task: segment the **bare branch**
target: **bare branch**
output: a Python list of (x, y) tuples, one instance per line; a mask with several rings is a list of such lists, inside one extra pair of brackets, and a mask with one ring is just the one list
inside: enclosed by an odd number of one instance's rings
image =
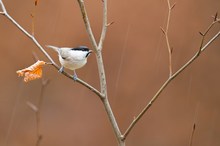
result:
[(163, 33), (165, 34), (165, 38), (168, 50), (169, 56), (169, 77), (172, 76), (172, 52), (169, 40), (168, 33), (170, 21), (171, 13), (172, 9), (174, 8), (176, 4), (175, 3), (171, 6), (170, 2), (171, 1), (167, 0), (168, 8), (168, 14), (167, 19), (166, 28), (164, 31), (162, 28)]
[(98, 48), (100, 50), (102, 50), (104, 41), (105, 39), (106, 34), (108, 25), (107, 22), (107, 0), (104, 0), (103, 3), (103, 20), (102, 29), (101, 36), (99, 41)]
[[(198, 52), (187, 62), (177, 71), (164, 82), (164, 83), (152, 98), (150, 101), (140, 113), (131, 123), (123, 135), (123, 139), (125, 140), (130, 132), (136, 124), (146, 112), (158, 98), (159, 96), (174, 78), (175, 78), (182, 72), (192, 63), (199, 57)], [(211, 38), (200, 50), (201, 53), (206, 50), (209, 46), (210, 45), (220, 36), (220, 30), (216, 35)]]
[(202, 38), (201, 43), (199, 48), (199, 52), (198, 50), (197, 55), (200, 55), (200, 53), (204, 43), (205, 37), (212, 27), (218, 22), (218, 18), (216, 17), (218, 17), (218, 13), (216, 13), (214, 17), (214, 20), (213, 21), (209, 26), (204, 33), (200, 32), (199, 33), (201, 34)]
[[(104, 95), (97, 90), (97, 89), (86, 82), (82, 80), (79, 78), (77, 78), (76, 81), (77, 82), (79, 83), (93, 92), (99, 97), (102, 98), (104, 98)], [(70, 79), (74, 81), (76, 80), (73, 80), (73, 76), (64, 71), (64, 72), (61, 73)], [(57, 65), (52, 63), (51, 65), (52, 65), (58, 70), (61, 68)]]
[(96, 52), (98, 51), (98, 47), (92, 31), (88, 16), (86, 10), (84, 2), (84, 0), (78, 0), (78, 1), (81, 11), (85, 26), (86, 26), (86, 29), (89, 36), (89, 38), (93, 48)]
[(214, 16), (211, 17), (213, 17), (213, 21), (217, 21), (218, 17), (218, 12), (216, 12)]
[(2, 9), (1, 15), (2, 14), (8, 13), (7, 12), (3, 3), (2, 0), (0, 0), (0, 4)]

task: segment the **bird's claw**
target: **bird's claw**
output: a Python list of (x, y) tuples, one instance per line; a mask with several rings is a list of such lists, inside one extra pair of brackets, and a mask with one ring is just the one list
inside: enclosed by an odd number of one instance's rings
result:
[(73, 76), (73, 80), (76, 81), (77, 79), (77, 75), (75, 73)]
[(58, 72), (61, 73), (63, 73), (64, 69), (63, 65), (59, 70)]
[(73, 80), (76, 81), (77, 79), (77, 75), (74, 69)]

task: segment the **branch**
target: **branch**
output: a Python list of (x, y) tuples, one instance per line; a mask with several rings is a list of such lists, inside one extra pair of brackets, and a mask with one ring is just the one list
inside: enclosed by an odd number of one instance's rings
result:
[(84, 0), (78, 0), (78, 1), (81, 11), (84, 23), (86, 27), (86, 30), (89, 36), (90, 41), (94, 50), (97, 51), (98, 51), (98, 49), (97, 44), (92, 31), (90, 23), (88, 17), (84, 3)]
[(196, 125), (197, 124), (193, 123), (191, 134), (190, 139), (189, 146), (192, 146), (193, 139), (196, 127)]
[[(11, 21), (12, 23), (13, 24), (20, 30), (29, 38), (34, 42), (34, 43), (41, 51), (49, 60), (54, 67), (58, 70), (61, 68), (54, 62), (54, 61), (50, 56), (44, 49), (37, 40), (36, 38), (29, 33), (18, 23), (8, 14), (2, 1), (3, 0), (0, 0), (0, 4), (1, 6), (5, 17)], [(89, 84), (82, 80), (78, 78), (77, 78), (76, 82), (77, 82), (91, 90), (93, 92), (101, 98), (103, 98), (103, 94), (102, 94), (95, 88)], [(72, 76), (69, 74), (65, 72), (63, 72), (64, 75), (74, 81)]]
[(218, 13), (216, 13), (214, 17), (213, 21), (209, 26), (204, 33), (200, 32), (199, 33), (201, 34), (202, 38), (199, 50), (197, 55), (200, 55), (201, 49), (202, 49), (205, 38), (205, 37), (210, 30), (215, 24), (220, 22), (220, 19), (218, 19)]
[(102, 50), (104, 41), (105, 39), (106, 34), (108, 25), (107, 22), (107, 0), (106, 0), (104, 1), (103, 2), (103, 18), (102, 31), (100, 39), (98, 46), (98, 49), (101, 50)]
[[(64, 72), (61, 73), (70, 79), (79, 83), (93, 92), (99, 97), (102, 98), (104, 98), (104, 96), (101, 92), (100, 94), (100, 91), (97, 90), (97, 89), (86, 82), (77, 77), (77, 79), (75, 80), (73, 80), (73, 76), (68, 73), (64, 71)], [(60, 68), (58, 65), (54, 64), (52, 64), (58, 71)]]
[(168, 34), (169, 27), (170, 21), (171, 12), (174, 7), (175, 7), (175, 2), (171, 7), (170, 2), (171, 1), (167, 0), (168, 8), (168, 13), (166, 26), (165, 29), (166, 27), (165, 31), (162, 27), (161, 29), (163, 33), (165, 36), (165, 38), (167, 46), (169, 57), (169, 77), (172, 76), (172, 49), (170, 45)]
[(2, 0), (0, 0), (0, 4), (2, 9), (1, 15), (2, 14), (8, 13), (7, 12), (3, 3)]
[(130, 132), (136, 124), (143, 116), (146, 112), (158, 98), (159, 96), (164, 90), (170, 82), (174, 79), (182, 72), (192, 63), (199, 57), (198, 52), (202, 53), (204, 51), (220, 36), (220, 30), (216, 35), (211, 38), (201, 49), (198, 49), (201, 51), (199, 51), (187, 62), (177, 71), (164, 82), (164, 83), (152, 98), (150, 101), (140, 113), (131, 123), (123, 135), (123, 139), (125, 140)]

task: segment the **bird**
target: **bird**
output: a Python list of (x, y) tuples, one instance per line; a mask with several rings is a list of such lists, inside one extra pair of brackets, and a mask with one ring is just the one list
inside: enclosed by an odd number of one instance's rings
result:
[(76, 82), (77, 78), (77, 75), (75, 71), (77, 69), (82, 68), (87, 62), (87, 60), (88, 56), (93, 52), (86, 46), (79, 46), (74, 48), (64, 47), (58, 47), (50, 45), (46, 45), (46, 47), (50, 48), (57, 52), (58, 54), (59, 60), (61, 65), (61, 69), (60, 67), (59, 71), (61, 74), (64, 70), (64, 68), (66, 68), (74, 71), (73, 78)]

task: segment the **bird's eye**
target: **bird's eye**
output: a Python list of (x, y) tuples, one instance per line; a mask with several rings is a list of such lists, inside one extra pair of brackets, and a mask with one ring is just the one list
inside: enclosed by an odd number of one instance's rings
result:
[(66, 58), (67, 57), (63, 57), (61, 58), (65, 60)]

